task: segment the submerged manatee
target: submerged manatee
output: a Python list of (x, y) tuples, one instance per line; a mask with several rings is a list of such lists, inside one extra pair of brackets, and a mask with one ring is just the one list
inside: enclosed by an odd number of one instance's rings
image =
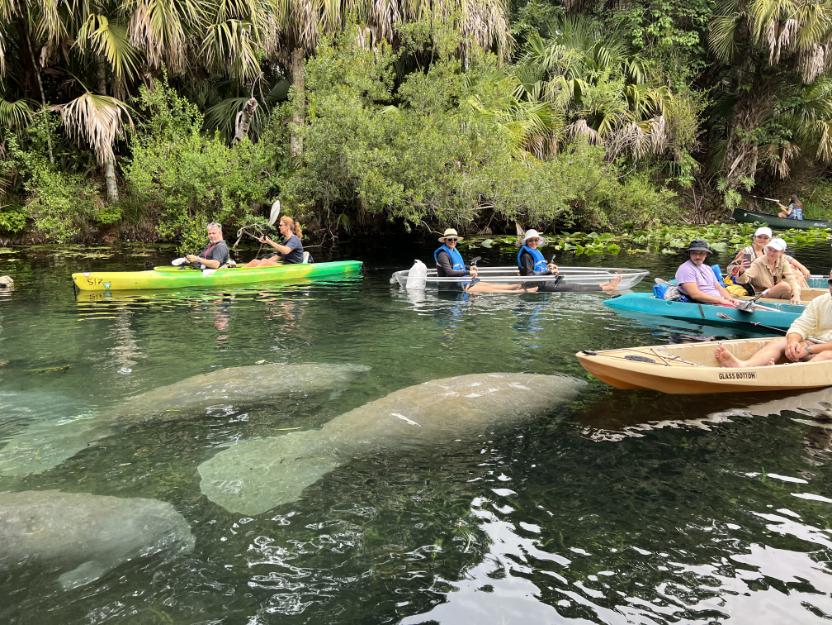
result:
[(202, 492), (212, 501), (230, 511), (248, 514), (258, 514), (300, 498), (303, 490), (340, 465), (345, 464), (353, 457), (375, 452), (422, 444), (433, 446), (442, 442), (480, 433), (496, 422), (508, 422), (530, 418), (558, 403), (574, 399), (584, 382), (567, 376), (526, 374), (492, 373), (466, 375), (431, 381), (402, 389), (336, 417), (318, 430), (291, 433), (277, 437), (244, 441), (219, 453), (199, 466)]
[(0, 476), (22, 476), (45, 471), (71, 457), (94, 441), (110, 435), (118, 428), (141, 422), (174, 420), (198, 415), (211, 406), (232, 405), (238, 407), (262, 404), (278, 398), (297, 396), (301, 397), (344, 387), (359, 373), (366, 372), (369, 368), (361, 365), (304, 363), (300, 364), (268, 364), (227, 368), (199, 375), (128, 398), (116, 407), (66, 422), (40, 424), (31, 427), (11, 438), (4, 448), (0, 449)]
[(191, 552), (194, 546), (194, 538), (185, 519), (168, 503), (152, 499), (115, 497), (49, 490), (45, 491), (0, 492), (0, 571), (29, 563), (38, 563), (65, 571), (58, 580), (65, 589), (80, 586), (95, 580), (117, 565), (130, 559), (163, 551), (171, 553)]

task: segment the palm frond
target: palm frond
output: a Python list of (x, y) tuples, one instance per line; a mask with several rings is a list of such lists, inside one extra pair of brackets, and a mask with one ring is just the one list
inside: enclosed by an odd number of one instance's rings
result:
[(244, 83), (255, 78), (260, 72), (260, 68), (257, 48), (252, 37), (252, 24), (232, 18), (223, 22), (212, 24), (206, 31), (201, 48), (201, 53), (208, 67), (220, 71), (226, 71), (234, 78)]
[(740, 22), (739, 16), (733, 15), (719, 15), (711, 20), (708, 36), (709, 44), (711, 49), (719, 60), (726, 63), (732, 59), (736, 50), (736, 41), (735, 43), (736, 31)]
[(65, 104), (52, 107), (59, 112), (66, 131), (77, 142), (86, 144), (95, 152), (98, 162), (102, 164), (114, 161), (113, 145), (116, 139), (121, 137), (126, 126), (133, 127), (128, 105), (113, 97), (86, 92), (77, 98)]
[[(237, 97), (227, 98), (220, 101), (208, 108), (205, 113), (205, 122), (208, 127), (218, 129), (228, 140), (233, 136), (236, 116), (238, 112), (242, 110), (249, 98), (245, 97)], [(258, 106), (255, 110), (250, 130), (250, 133), (255, 136), (259, 135), (265, 121), (264, 113), (262, 112), (263, 108)]]
[(122, 82), (133, 79), (138, 73), (138, 51), (130, 44), (127, 34), (127, 29), (122, 25), (111, 21), (105, 16), (92, 13), (82, 25), (77, 34), (76, 45), (81, 50), (89, 49), (106, 58), (117, 81)]
[(29, 103), (24, 100), (10, 101), (0, 98), (0, 134), (6, 130), (17, 133), (26, 128), (29, 124), (33, 115), (33, 111)]

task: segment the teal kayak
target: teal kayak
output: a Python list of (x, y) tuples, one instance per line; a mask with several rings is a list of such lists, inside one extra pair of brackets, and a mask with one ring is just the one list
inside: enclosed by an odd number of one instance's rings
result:
[(78, 289), (84, 291), (137, 290), (187, 288), (207, 288), (244, 285), (268, 282), (300, 284), (361, 273), (363, 262), (354, 260), (346, 260), (320, 263), (282, 264), (261, 267), (238, 267), (213, 270), (201, 270), (188, 267), (160, 266), (151, 270), (127, 272), (81, 272), (72, 274), (73, 282)]
[(758, 306), (752, 311), (747, 312), (725, 306), (658, 299), (651, 293), (629, 293), (606, 300), (603, 304), (614, 310), (627, 311), (702, 323), (723, 324), (742, 326), (751, 326), (764, 329), (786, 330), (803, 311), (805, 306), (786, 303), (772, 303), (767, 299), (765, 306)]

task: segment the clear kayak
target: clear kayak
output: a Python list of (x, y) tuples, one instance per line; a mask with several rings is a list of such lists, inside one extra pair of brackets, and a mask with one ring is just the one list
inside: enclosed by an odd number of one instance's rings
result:
[[(616, 289), (623, 290), (630, 289), (641, 281), (649, 274), (648, 270), (623, 268), (579, 267), (559, 267), (559, 279), (557, 290), (567, 291), (574, 287), (578, 287), (582, 290), (602, 290), (602, 286), (613, 282)], [(500, 266), (496, 267), (478, 267), (479, 278), (484, 283), (507, 284), (522, 283), (532, 287), (538, 283), (550, 283), (557, 277), (552, 275), (521, 276), (516, 266)], [(445, 288), (454, 289), (468, 278), (448, 277), (438, 277), (435, 269), (429, 269), (424, 279), (424, 288)], [(403, 270), (392, 273), (390, 284), (397, 284), (402, 288), (407, 288), (409, 270)]]
[(121, 272), (81, 272), (72, 274), (73, 283), (77, 289), (84, 291), (137, 290), (186, 288), (205, 288), (243, 285), (266, 282), (303, 283), (318, 280), (325, 280), (333, 277), (361, 273), (362, 261), (347, 260), (333, 262), (273, 265), (264, 267), (239, 267), (201, 270), (188, 267), (162, 266), (143, 271)]

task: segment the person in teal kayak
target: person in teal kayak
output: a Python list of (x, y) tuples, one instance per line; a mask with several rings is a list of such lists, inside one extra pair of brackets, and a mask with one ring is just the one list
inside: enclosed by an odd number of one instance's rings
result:
[(530, 229), (525, 232), (521, 247), (516, 257), (519, 273), (524, 276), (552, 276), (552, 280), (529, 282), (526, 286), (536, 285), (539, 292), (585, 292), (601, 290), (607, 292), (611, 292), (616, 290), (621, 280), (621, 275), (614, 276), (608, 283), (592, 285), (571, 284), (559, 274), (559, 270), (553, 259), (548, 262), (538, 248), (545, 245), (545, 239), (534, 229)]
[(207, 224), (207, 232), (209, 241), (209, 245), (202, 250), (199, 255), (189, 254), (184, 256), (185, 260), (193, 267), (204, 269), (216, 269), (228, 263), (230, 259), (228, 247), (223, 238), (222, 227), (219, 223), (214, 222)]
[(778, 202), (778, 205), (781, 209), (777, 216), (781, 218), (796, 220), (804, 220), (803, 211), (803, 206), (801, 202), (798, 198), (797, 194), (792, 194), (790, 197), (790, 202), (788, 206), (785, 206)]
[(708, 256), (711, 252), (708, 242), (701, 239), (691, 241), (688, 250), (689, 259), (680, 265), (675, 274), (675, 278), (680, 290), (691, 300), (696, 302), (736, 307), (738, 300), (719, 283), (712, 268), (705, 263)]
[(480, 280), (477, 267), (473, 263), (467, 270), (462, 256), (457, 247), (458, 242), (462, 239), (454, 228), (448, 228), (438, 240), (442, 245), (433, 252), (434, 259), (436, 264), (437, 276), (459, 278), (461, 279), (451, 283), (454, 290), (461, 290), (467, 293), (512, 292), (536, 292), (537, 288), (526, 289), (522, 284), (507, 284), (485, 283)]
[(254, 259), (244, 266), (249, 267), (258, 267), (274, 265), (280, 262), (287, 264), (296, 264), (303, 263), (303, 247), (301, 241), (302, 232), (300, 224), (288, 215), (284, 215), (280, 218), (278, 228), (282, 238), (280, 243), (276, 242), (267, 236), (260, 237), (259, 241), (263, 244), (272, 247), (276, 253), (268, 257), (260, 259)]

